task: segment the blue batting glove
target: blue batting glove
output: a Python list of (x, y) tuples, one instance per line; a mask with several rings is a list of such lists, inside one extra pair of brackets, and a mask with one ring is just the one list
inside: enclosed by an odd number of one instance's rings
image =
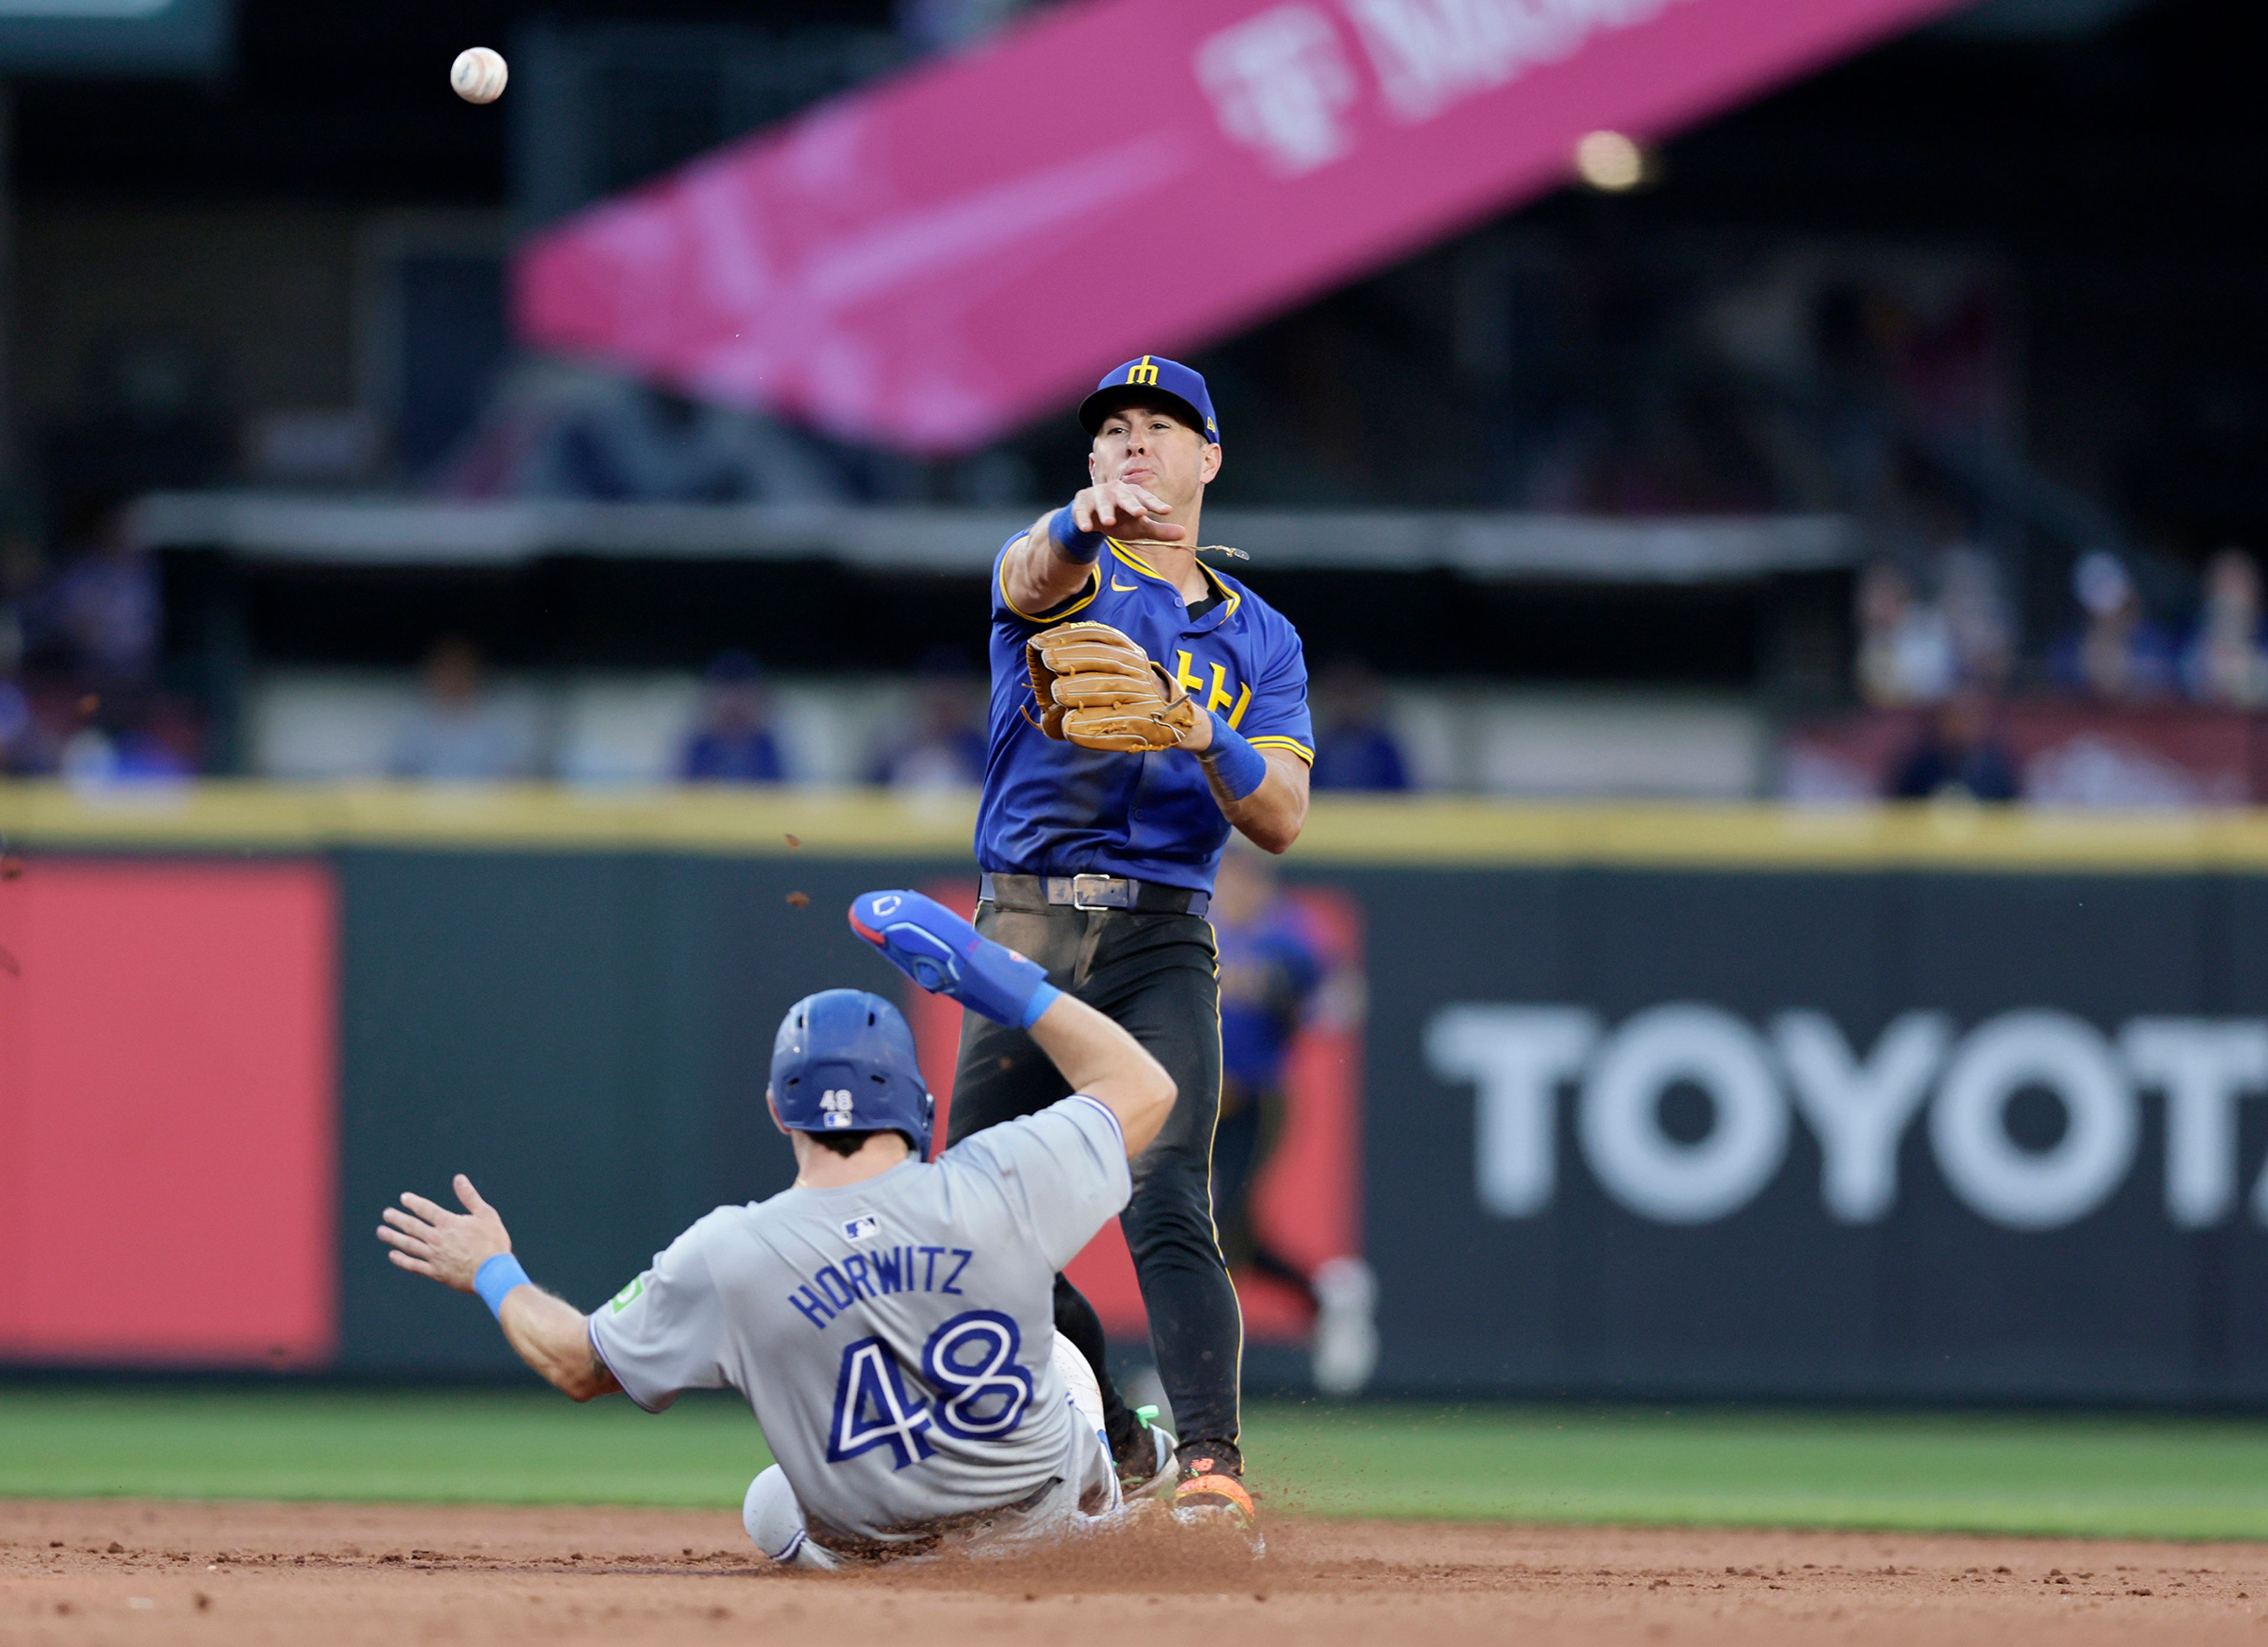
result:
[(855, 900), (848, 916), (853, 929), (924, 990), (946, 996), (998, 1023), (1027, 1029), (1061, 994), (1038, 964), (979, 934), (970, 923), (929, 897), (911, 890), (871, 892)]

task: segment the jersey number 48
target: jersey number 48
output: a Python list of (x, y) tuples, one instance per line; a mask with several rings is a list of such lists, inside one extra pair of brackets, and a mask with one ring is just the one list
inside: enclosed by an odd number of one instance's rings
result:
[(936, 1393), (932, 1402), (909, 1386), (905, 1369), (883, 1339), (873, 1335), (846, 1345), (841, 1363), (828, 1437), (828, 1460), (837, 1464), (881, 1446), (890, 1449), (895, 1470), (935, 1455), (932, 1432), (966, 1440), (999, 1439), (1019, 1426), (1033, 1396), (1033, 1378), (1017, 1361), (1021, 1342), (1014, 1319), (999, 1312), (978, 1310), (954, 1316), (932, 1332), (921, 1354), (917, 1379)]

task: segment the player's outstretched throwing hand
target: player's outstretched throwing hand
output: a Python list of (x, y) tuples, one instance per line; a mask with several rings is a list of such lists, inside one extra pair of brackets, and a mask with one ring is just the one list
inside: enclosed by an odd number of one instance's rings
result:
[(1041, 967), (1002, 945), (980, 936), (971, 923), (932, 898), (909, 890), (869, 892), (855, 901), (848, 915), (852, 928), (924, 989), (946, 996), (998, 1023), (1028, 1029), (1060, 995)]

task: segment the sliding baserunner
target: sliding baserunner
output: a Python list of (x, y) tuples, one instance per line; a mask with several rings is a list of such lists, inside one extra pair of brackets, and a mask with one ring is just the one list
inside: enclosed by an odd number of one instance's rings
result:
[(1123, 1029), (1047, 982), (1042, 970), (919, 893), (869, 893), (852, 906), (853, 927), (925, 988), (1029, 1034), (1074, 1095), (927, 1159), (933, 1111), (906, 1022), (887, 1001), (858, 990), (829, 989), (797, 1003), (778, 1027), (767, 1097), (799, 1164), (794, 1186), (764, 1202), (718, 1209), (692, 1225), (615, 1298), (589, 1315), (529, 1282), (502, 1219), (462, 1174), (453, 1180), (463, 1213), (407, 1193), (378, 1230), (398, 1266), (483, 1298), (528, 1366), (578, 1401), (617, 1391), (657, 1411), (687, 1390), (732, 1387), (748, 1400), (777, 1463), (754, 1480), (743, 1506), (748, 1535), (777, 1562), (821, 1569), (925, 1551), (949, 1541), (1049, 1535), (1116, 1510), (1121, 1501), (1094, 1374), (1053, 1326), (1055, 1275), (1130, 1198), (1129, 1158), (1148, 1144), (1174, 1106), (1173, 1081)]

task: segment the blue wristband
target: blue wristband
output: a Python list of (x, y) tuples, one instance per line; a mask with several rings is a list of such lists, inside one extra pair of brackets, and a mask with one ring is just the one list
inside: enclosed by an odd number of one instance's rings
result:
[(475, 1290), (499, 1319), (503, 1302), (508, 1294), (520, 1286), (533, 1284), (517, 1258), (510, 1253), (493, 1255), (482, 1263), (476, 1273)]
[(1028, 1030), (1064, 992), (1051, 984), (1042, 982), (1036, 988), (1021, 1012), (1019, 1027)]
[(1268, 772), (1266, 758), (1239, 733), (1218, 717), (1213, 718), (1213, 742), (1197, 756), (1211, 773), (1219, 777), (1232, 798), (1241, 801), (1257, 790), (1264, 782)]
[(1066, 505), (1049, 518), (1048, 530), (1050, 540), (1064, 558), (1077, 564), (1092, 564), (1098, 559), (1106, 540), (1103, 533), (1081, 531), (1077, 526), (1073, 506)]

